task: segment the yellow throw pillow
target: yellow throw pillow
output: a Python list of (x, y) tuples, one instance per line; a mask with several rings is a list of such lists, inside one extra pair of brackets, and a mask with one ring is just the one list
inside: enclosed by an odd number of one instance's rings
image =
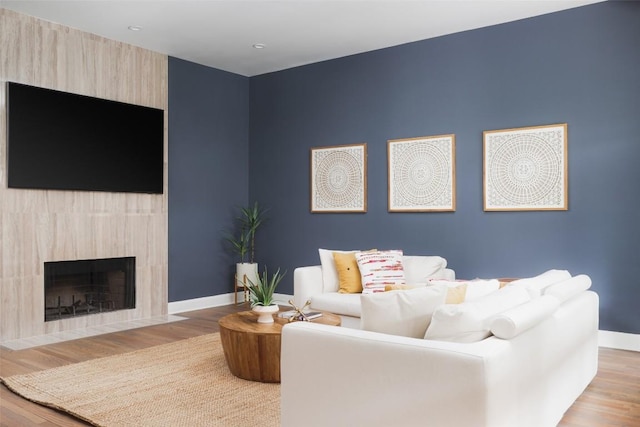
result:
[(385, 285), (385, 292), (387, 292), (397, 290), (408, 290), (416, 288), (416, 286), (404, 285), (392, 284), (389, 284)]
[(497, 279), (499, 282), (499, 287), (502, 288), (507, 285), (511, 282), (519, 279), (515, 278), (499, 278)]
[(360, 271), (356, 260), (355, 253), (346, 253), (334, 252), (333, 255), (337, 272), (338, 272), (339, 286), (338, 293), (361, 293), (363, 289), (362, 286)]
[(447, 293), (446, 297), (445, 304), (460, 304), (464, 302), (466, 295), (467, 287), (467, 283), (461, 285), (453, 287), (449, 287)]

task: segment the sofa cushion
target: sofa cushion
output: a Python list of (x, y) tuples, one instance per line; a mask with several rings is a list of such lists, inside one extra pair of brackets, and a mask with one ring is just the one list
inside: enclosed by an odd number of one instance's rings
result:
[(430, 278), (441, 278), (444, 271), (446, 269), (447, 263), (446, 259), (439, 256), (410, 256), (404, 255), (402, 258), (403, 267), (405, 276), (405, 280), (408, 285), (413, 285), (426, 284)]
[(362, 280), (363, 293), (384, 292), (385, 285), (400, 285), (405, 284), (405, 280), (402, 261), (402, 250), (388, 250), (386, 251), (378, 251), (358, 252), (355, 254)]
[(497, 279), (483, 280), (478, 279), (467, 282), (467, 288), (465, 297), (465, 301), (472, 301), (483, 297), (499, 290), (500, 288), (500, 283)]
[(581, 292), (588, 290), (591, 286), (592, 282), (589, 276), (585, 275), (579, 275), (569, 279), (549, 286), (544, 289), (544, 295), (551, 295), (563, 302), (571, 298)]
[(447, 293), (447, 286), (423, 286), (408, 290), (369, 294), (361, 294), (361, 329), (370, 331), (416, 338), (423, 338), (431, 320), (431, 316), (436, 308), (444, 303)]
[(361, 317), (361, 307), (360, 298), (361, 294), (341, 294), (337, 292), (326, 292), (324, 293), (315, 295), (311, 297), (311, 309), (330, 312), (335, 314), (356, 317)]
[(472, 342), (479, 341), (489, 336), (493, 317), (496, 315), (530, 300), (529, 294), (524, 287), (505, 287), (483, 297), (456, 305), (446, 304), (436, 309), (432, 317), (432, 321), (426, 332), (424, 339), (459, 342)]
[(333, 255), (338, 276), (339, 286), (338, 293), (362, 293), (362, 285), (360, 271), (355, 257), (355, 253), (348, 253), (334, 252)]
[(533, 327), (551, 315), (559, 307), (560, 301), (555, 297), (550, 295), (546, 295), (541, 297), (533, 299), (523, 304), (505, 311), (497, 315), (493, 320), (491, 326), (491, 332), (496, 336), (503, 339), (510, 339)]
[[(464, 301), (466, 293), (467, 285), (468, 284), (464, 283), (457, 286), (450, 287), (445, 285), (439, 284), (434, 285), (432, 284), (426, 285), (427, 287), (434, 286), (445, 286), (447, 289), (447, 293), (446, 298), (444, 304), (460, 304)], [(385, 285), (385, 292), (407, 290), (421, 288), (426, 286), (424, 285)]]
[(532, 298), (535, 298), (543, 294), (544, 289), (552, 284), (567, 280), (572, 277), (567, 270), (557, 270), (551, 269), (537, 276), (515, 280), (505, 286), (518, 286), (525, 287), (529, 292)]
[(467, 281), (463, 280), (447, 281), (449, 280), (430, 279), (429, 284), (443, 284), (451, 288), (466, 285), (464, 299), (464, 301), (471, 301), (489, 294), (500, 289), (500, 282), (496, 279), (487, 280), (477, 279)]

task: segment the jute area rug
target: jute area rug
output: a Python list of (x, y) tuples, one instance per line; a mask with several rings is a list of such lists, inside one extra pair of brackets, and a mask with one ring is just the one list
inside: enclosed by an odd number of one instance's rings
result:
[(0, 379), (10, 389), (28, 400), (63, 411), (97, 426), (190, 426), (280, 426), (280, 384), (269, 384), (242, 380), (232, 375), (226, 365), (219, 334), (215, 333), (118, 355), (111, 356), (24, 375), (16, 375)]

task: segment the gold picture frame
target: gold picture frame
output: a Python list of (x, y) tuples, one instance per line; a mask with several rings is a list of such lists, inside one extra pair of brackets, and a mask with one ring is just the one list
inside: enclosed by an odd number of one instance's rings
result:
[(367, 143), (362, 143), (354, 144), (311, 148), (310, 155), (310, 212), (315, 213), (363, 213), (367, 211)]
[(456, 207), (455, 139), (455, 134), (442, 135), (390, 140), (387, 141), (388, 163), (388, 212), (442, 212), (455, 211)]
[(483, 195), (484, 211), (529, 211), (568, 210), (568, 178), (567, 123), (497, 130), (483, 132)]

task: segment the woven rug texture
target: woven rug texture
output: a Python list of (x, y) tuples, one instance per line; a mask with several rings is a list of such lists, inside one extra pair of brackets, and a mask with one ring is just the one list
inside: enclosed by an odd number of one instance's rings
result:
[(129, 426), (280, 426), (280, 385), (241, 380), (232, 375), (226, 365), (219, 334), (215, 333), (117, 355), (111, 356), (23, 375), (16, 375), (0, 379), (10, 389), (28, 400), (69, 413), (94, 425), (108, 427)]

